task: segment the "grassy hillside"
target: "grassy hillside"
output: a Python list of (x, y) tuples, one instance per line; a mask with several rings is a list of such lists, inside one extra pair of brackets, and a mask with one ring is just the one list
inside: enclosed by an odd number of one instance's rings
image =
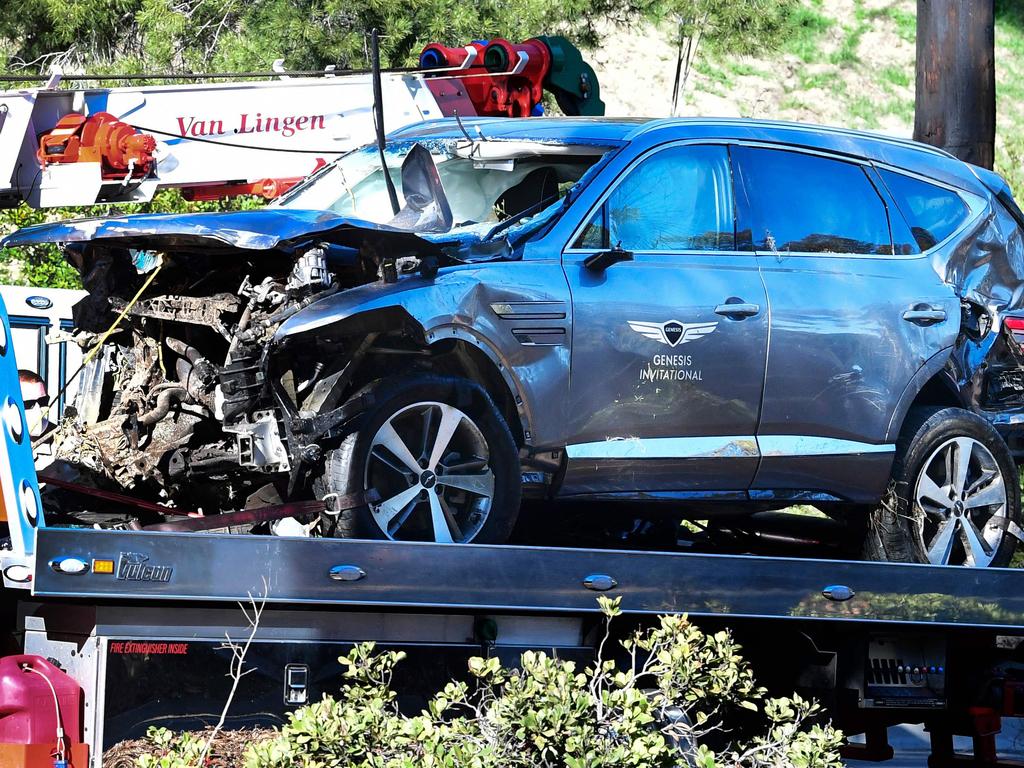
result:
[[(696, 63), (683, 111), (684, 115), (765, 117), (845, 126), (910, 137), (913, 131), (916, 17), (916, 0), (802, 0), (801, 6), (777, 40), (766, 41), (766, 55), (738, 56), (706, 50)], [(610, 114), (668, 115), (676, 56), (669, 30), (650, 27), (638, 32), (609, 34), (605, 45), (593, 52)], [(997, 2), (996, 50), (998, 111), (997, 169), (1009, 179), (1020, 197), (1024, 191), (1024, 3), (1008, 0)]]

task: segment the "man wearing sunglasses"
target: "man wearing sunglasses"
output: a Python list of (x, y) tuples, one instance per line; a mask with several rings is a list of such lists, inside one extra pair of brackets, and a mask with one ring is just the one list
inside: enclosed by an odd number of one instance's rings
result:
[(48, 420), (49, 406), (49, 398), (45, 382), (37, 373), (24, 369), (19, 369), (19, 378), (21, 393), (24, 402), (28, 431), (33, 443), (33, 451), (36, 461), (36, 468), (41, 469), (53, 461), (52, 448), (52, 433), (56, 427)]

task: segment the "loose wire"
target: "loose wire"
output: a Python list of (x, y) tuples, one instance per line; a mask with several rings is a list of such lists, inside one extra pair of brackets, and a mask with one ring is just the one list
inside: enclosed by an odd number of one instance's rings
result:
[(63, 761), (67, 758), (68, 747), (63, 725), (59, 702), (55, 688), (47, 675), (41, 671), (32, 667), (29, 663), (26, 662), (21, 664), (22, 671), (32, 672), (42, 677), (50, 689), (52, 694), (55, 708), (56, 720), (57, 749), (56, 754), (58, 760)]
[[(256, 71), (233, 73), (226, 72), (196, 73), (105, 74), (61, 75), (61, 81), (125, 81), (148, 80), (179, 80), (273, 78), (284, 77), (329, 77), (346, 75), (367, 74), (371, 70), (365, 69), (306, 70)], [(53, 75), (38, 75), (32, 74), (20, 75), (0, 74), (0, 82), (47, 82)], [(400, 73), (426, 71), (419, 67), (398, 67), (385, 69), (381, 71)]]

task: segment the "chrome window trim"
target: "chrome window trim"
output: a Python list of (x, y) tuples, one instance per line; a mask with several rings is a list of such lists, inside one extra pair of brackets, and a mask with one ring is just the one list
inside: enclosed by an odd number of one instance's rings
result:
[(874, 260), (892, 261), (897, 260), (913, 260), (925, 257), (931, 253), (903, 254), (868, 254), (824, 252), (781, 251), (759, 250), (745, 253), (753, 253), (759, 256), (766, 257), (770, 256), (784, 259), (792, 257), (811, 258)]
[(822, 456), (850, 456), (868, 454), (895, 453), (895, 443), (877, 444), (831, 437), (799, 435), (764, 435), (760, 436), (715, 436), (642, 438), (634, 437), (612, 438), (601, 441), (567, 445), (566, 452), (570, 460), (606, 460), (718, 458), (795, 457)]
[[(684, 256), (739, 256), (750, 257), (755, 255), (755, 251), (741, 251), (735, 250), (725, 251), (702, 249), (668, 251), (640, 249), (629, 251), (635, 255), (675, 257)], [(574, 249), (565, 251), (565, 254), (574, 254), (586, 255), (601, 252), (608, 249), (598, 248), (592, 249)]]
[(945, 159), (957, 159), (954, 155), (942, 149), (905, 138), (876, 132), (853, 129), (817, 123), (793, 122), (747, 118), (715, 118), (693, 117), (691, 118), (657, 118), (644, 123), (630, 136), (629, 140), (690, 124), (733, 129), (737, 127), (789, 131), (795, 133), (820, 133), (835, 136), (845, 136), (860, 140), (867, 140), (932, 154)]
[(817, 156), (832, 160), (869, 167), (873, 164), (869, 159), (856, 155), (851, 155), (833, 151), (799, 145), (782, 144), (770, 141), (738, 139), (730, 142), (731, 146), (738, 146), (790, 152)]

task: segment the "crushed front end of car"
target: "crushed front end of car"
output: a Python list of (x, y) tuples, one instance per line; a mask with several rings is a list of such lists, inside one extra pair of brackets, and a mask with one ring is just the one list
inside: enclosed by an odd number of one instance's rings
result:
[[(369, 382), (431, 356), (421, 328), (399, 309), (380, 311), (348, 323), (342, 335), (326, 324), (334, 310), (316, 310), (325, 300), (361, 288), (360, 300), (372, 305), (375, 295), (400, 293), (407, 284), (428, 289), (439, 269), (460, 264), (517, 259), (520, 243), (563, 211), (573, 187), (608, 148), (566, 153), (564, 145), (509, 142), (489, 149), (488, 160), (470, 158), (474, 144), (453, 140), (389, 145), (387, 165), (401, 194), (400, 210), (391, 210), (376, 148), (360, 149), (325, 168), (277, 204), (258, 211), (172, 215), (137, 215), (46, 224), (24, 229), (3, 240), (6, 247), (60, 242), (89, 294), (75, 309), (75, 340), (94, 355), (78, 376), (75, 401), (53, 436), (56, 465), (46, 471), (62, 489), (102, 488), (167, 505), (167, 517), (144, 505), (131, 513), (94, 511), (104, 505), (67, 503), (64, 494), (52, 504), (74, 523), (146, 527), (177, 519), (174, 514), (264, 508), (312, 496), (311, 479), (321, 468), (323, 456), (367, 405), (358, 391)], [(450, 206), (441, 181), (455, 188), (461, 175), (482, 171)], [(315, 534), (317, 515), (304, 514), (283, 532)], [(314, 332), (279, 333), (285, 324), (303, 327), (304, 312), (313, 317)], [(256, 518), (244, 518), (241, 530), (252, 531)]]

